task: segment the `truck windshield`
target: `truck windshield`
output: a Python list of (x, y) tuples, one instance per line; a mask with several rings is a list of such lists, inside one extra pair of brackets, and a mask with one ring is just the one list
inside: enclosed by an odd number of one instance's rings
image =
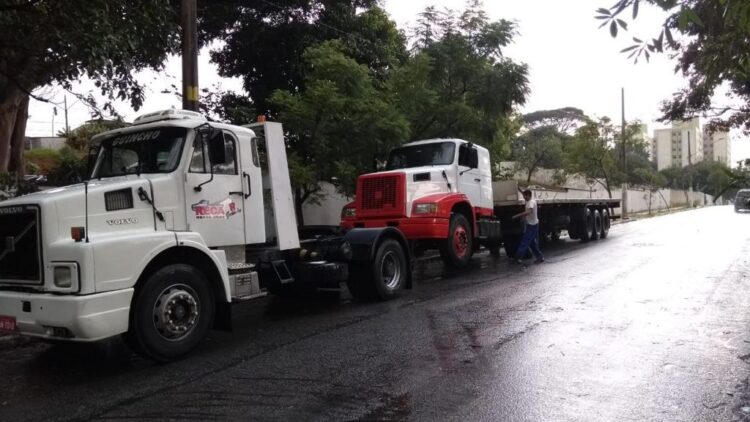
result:
[(387, 170), (391, 170), (436, 165), (447, 165), (453, 163), (455, 155), (455, 143), (451, 142), (442, 142), (438, 143), (421, 144), (403, 147), (392, 150), (389, 156), (387, 166)]
[(739, 191), (736, 197), (739, 198), (750, 198), (750, 191)]
[(179, 163), (183, 145), (187, 132), (187, 128), (171, 127), (165, 127), (127, 133), (104, 139), (101, 143), (97, 159), (91, 177), (96, 178), (118, 176), (137, 173), (168, 173), (174, 171)]

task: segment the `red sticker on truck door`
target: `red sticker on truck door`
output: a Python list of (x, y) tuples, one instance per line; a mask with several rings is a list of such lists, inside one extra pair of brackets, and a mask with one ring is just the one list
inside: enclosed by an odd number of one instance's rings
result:
[(240, 212), (240, 210), (235, 202), (230, 198), (214, 203), (211, 203), (207, 200), (203, 200), (191, 206), (191, 207), (194, 212), (197, 219), (226, 219)]

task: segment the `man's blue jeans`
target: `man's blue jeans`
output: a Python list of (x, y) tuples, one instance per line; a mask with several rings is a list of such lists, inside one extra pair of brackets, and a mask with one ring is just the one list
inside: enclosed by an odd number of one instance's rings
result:
[(537, 260), (543, 259), (543, 256), (539, 248), (538, 244), (539, 224), (533, 225), (526, 224), (526, 228), (516, 254), (516, 259), (523, 259), (530, 247), (530, 249)]

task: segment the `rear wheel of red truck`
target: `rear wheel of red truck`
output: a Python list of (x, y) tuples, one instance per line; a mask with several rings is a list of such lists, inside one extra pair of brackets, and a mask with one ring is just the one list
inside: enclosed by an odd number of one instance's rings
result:
[(467, 218), (463, 214), (455, 213), (451, 215), (448, 237), (440, 246), (440, 256), (447, 265), (457, 268), (463, 268), (467, 266), (473, 254), (473, 235), (471, 226)]
[(406, 284), (409, 268), (406, 255), (400, 243), (394, 239), (385, 239), (379, 245), (372, 262), (352, 263), (350, 267), (350, 272), (347, 285), (353, 297), (359, 301), (387, 300), (397, 296)]
[(213, 292), (204, 274), (194, 267), (183, 264), (172, 264), (159, 269), (149, 276), (143, 285), (136, 290), (131, 312), (129, 331), (125, 335), (126, 342), (140, 354), (151, 359), (164, 362), (176, 360), (184, 356), (194, 349), (204, 338), (212, 326), (215, 310), (215, 305)]

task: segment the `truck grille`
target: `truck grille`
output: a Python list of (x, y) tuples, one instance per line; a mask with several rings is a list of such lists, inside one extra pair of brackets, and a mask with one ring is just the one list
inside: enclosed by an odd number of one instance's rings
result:
[(0, 283), (27, 284), (42, 284), (43, 280), (40, 234), (40, 215), (38, 207), (27, 205), (0, 207)]
[(381, 175), (363, 176), (358, 180), (357, 199), (357, 216), (369, 217), (388, 217), (401, 216), (405, 215), (405, 176), (402, 172), (397, 174)]

